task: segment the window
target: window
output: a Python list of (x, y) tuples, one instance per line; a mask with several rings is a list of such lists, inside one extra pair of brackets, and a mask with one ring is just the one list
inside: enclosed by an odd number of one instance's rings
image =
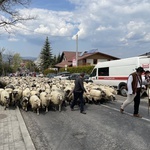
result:
[(97, 64), (97, 59), (93, 59), (93, 64)]
[(106, 68), (98, 68), (98, 76), (109, 76), (109, 67), (104, 67)]
[(95, 77), (96, 75), (96, 73), (97, 69), (95, 68), (90, 75), (90, 77)]

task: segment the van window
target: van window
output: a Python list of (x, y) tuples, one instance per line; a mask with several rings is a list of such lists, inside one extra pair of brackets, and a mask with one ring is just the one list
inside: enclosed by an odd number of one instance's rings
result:
[(90, 75), (90, 77), (95, 77), (96, 75), (96, 70), (98, 69), (95, 68)]
[(98, 76), (109, 76), (109, 67), (104, 67), (106, 68), (98, 68)]

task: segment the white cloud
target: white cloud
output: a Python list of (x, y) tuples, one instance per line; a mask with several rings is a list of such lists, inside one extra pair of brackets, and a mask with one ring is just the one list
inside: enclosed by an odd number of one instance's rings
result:
[(50, 29), (49, 28), (44, 26), (45, 25), (39, 25), (39, 27), (34, 30), (34, 32), (41, 33), (45, 34), (50, 32)]
[[(16, 24), (18, 25), (15, 28), (16, 34), (18, 34), (24, 38), (29, 38), (33, 37), (40, 40), (47, 35), (48, 36), (52, 36), (50, 40), (57, 39), (54, 37), (58, 37), (57, 40), (61, 41), (63, 36), (64, 38), (71, 37), (75, 41), (77, 33), (80, 41), (86, 41), (88, 47), (92, 47), (100, 49), (105, 49), (103, 50), (109, 53), (111, 50), (113, 55), (113, 50), (118, 48), (122, 49), (125, 47), (130, 50), (134, 47), (138, 47), (137, 48), (141, 54), (138, 43), (142, 41), (150, 41), (150, 21), (149, 17), (150, 11), (150, 1), (148, 0), (102, 0), (67, 0), (75, 5), (75, 10), (71, 11), (58, 11), (43, 9), (34, 8), (30, 9), (20, 9), (20, 13), (26, 16), (30, 15), (32, 16), (36, 16), (36, 19)], [(5, 30), (0, 29), (1, 34)], [(147, 42), (147, 47), (150, 46)], [(59, 48), (63, 50), (62, 46)], [(84, 47), (83, 45), (79, 47)], [(149, 48), (145, 48), (145, 50)]]
[(10, 38), (7, 40), (14, 42), (16, 42), (20, 40), (16, 38), (15, 38)]

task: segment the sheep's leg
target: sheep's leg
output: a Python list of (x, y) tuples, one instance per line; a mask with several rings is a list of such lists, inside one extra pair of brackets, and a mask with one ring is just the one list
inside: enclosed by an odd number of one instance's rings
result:
[(27, 106), (25, 109), (26, 113), (27, 111)]
[(59, 112), (61, 112), (61, 104), (59, 104)]
[(39, 115), (39, 108), (37, 108), (37, 115)]
[(46, 114), (48, 111), (48, 107), (46, 107)]

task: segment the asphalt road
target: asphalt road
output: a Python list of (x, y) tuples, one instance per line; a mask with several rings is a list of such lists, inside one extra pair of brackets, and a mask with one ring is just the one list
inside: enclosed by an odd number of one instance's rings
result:
[(79, 109), (76, 105), (75, 111), (70, 111), (70, 107), (68, 106), (60, 112), (51, 110), (46, 114), (41, 110), (39, 117), (31, 111), (25, 112), (21, 110), (24, 119), (33, 141), (37, 150), (150, 150), (150, 115), (148, 115), (148, 109), (146, 100), (142, 99), (140, 107), (140, 113), (143, 117), (142, 119), (133, 117), (132, 115), (133, 109), (133, 104), (130, 104), (125, 110), (125, 114), (120, 114), (119, 109), (121, 104), (125, 98), (121, 97), (122, 96), (117, 96), (117, 100), (113, 101), (114, 102), (105, 103), (101, 105), (96, 105), (86, 104), (85, 108), (87, 113), (86, 115), (79, 113)]

